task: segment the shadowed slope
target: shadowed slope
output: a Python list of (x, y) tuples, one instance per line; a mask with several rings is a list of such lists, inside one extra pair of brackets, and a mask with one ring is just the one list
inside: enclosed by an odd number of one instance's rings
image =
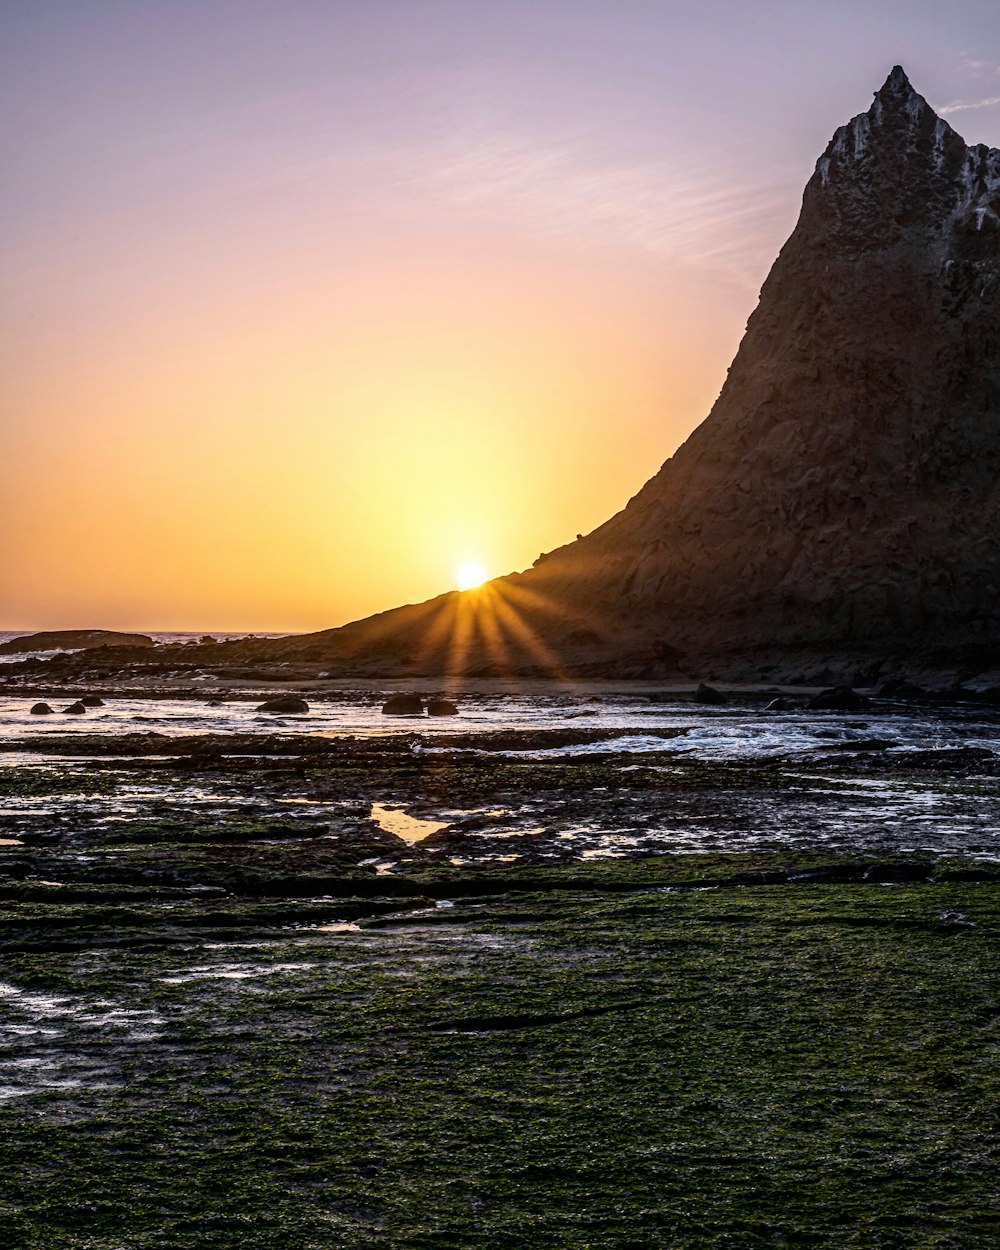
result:
[(897, 66), (868, 110), (837, 131), (806, 187), (799, 222), (773, 266), (719, 399), (708, 418), (621, 512), (591, 534), (541, 558), (530, 571), (491, 582), (486, 590), (445, 596), (296, 641), (295, 648), (337, 660), (431, 672), (531, 668), (666, 665), (675, 654), (723, 658), (755, 648), (905, 653), (920, 648), (1000, 640), (1000, 151), (967, 145), (924, 101)]

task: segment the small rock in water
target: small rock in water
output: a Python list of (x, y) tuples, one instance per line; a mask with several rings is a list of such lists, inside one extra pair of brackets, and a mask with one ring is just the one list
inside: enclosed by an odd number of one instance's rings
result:
[(78, 701), (62, 709), (64, 713), (73, 714), (83, 714), (88, 710), (82, 702)]
[(271, 698), (258, 706), (256, 710), (260, 712), (292, 714), (303, 714), (309, 712), (309, 705), (304, 699), (294, 696)]
[(870, 700), (866, 697), (859, 694), (850, 687), (842, 686), (824, 690), (809, 701), (809, 708), (817, 710), (861, 710), (870, 706)]
[(53, 710), (49, 704), (42, 702), (40, 702), (33, 705), (30, 710), (30, 713), (34, 715), (45, 715), (52, 714)]
[(770, 701), (763, 710), (771, 712), (795, 710), (796, 705), (793, 700), (785, 697), (779, 697)]
[(432, 699), (428, 701), (427, 708), (428, 714), (432, 716), (453, 716), (458, 715), (459, 710), (457, 704), (449, 699)]
[(707, 705), (721, 705), (728, 702), (726, 695), (715, 688), (702, 683), (697, 688), (692, 697), (694, 702)]
[(383, 714), (392, 715), (422, 715), (424, 711), (424, 705), (420, 696), (412, 694), (393, 694), (385, 703), (382, 708)]
[(99, 697), (95, 695), (84, 695), (79, 700), (85, 707), (92, 708), (105, 706), (104, 701)]

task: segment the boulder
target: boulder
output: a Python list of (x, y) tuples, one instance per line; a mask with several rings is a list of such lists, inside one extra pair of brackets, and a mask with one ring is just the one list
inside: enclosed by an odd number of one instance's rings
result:
[(771, 700), (766, 706), (764, 710), (770, 712), (776, 712), (794, 710), (797, 705), (793, 700), (786, 697), (778, 697)]
[(816, 710), (831, 710), (854, 711), (865, 709), (870, 706), (870, 700), (849, 687), (839, 686), (822, 691), (809, 701), (808, 708)]
[(453, 716), (458, 715), (459, 710), (456, 703), (447, 699), (441, 698), (429, 700), (427, 706), (427, 713), (431, 716)]
[(304, 714), (309, 712), (309, 704), (299, 696), (285, 696), (267, 700), (256, 708), (258, 712), (285, 714)]
[(88, 708), (93, 708), (105, 706), (104, 702), (99, 696), (93, 695), (84, 695), (78, 701)]
[(420, 696), (413, 694), (393, 694), (385, 703), (382, 708), (383, 715), (422, 715), (424, 711), (424, 705)]
[(697, 688), (692, 697), (694, 702), (707, 705), (722, 705), (728, 702), (726, 695), (715, 688), (702, 683)]
[(42, 702), (40, 702), (33, 705), (30, 710), (30, 713), (34, 715), (45, 715), (52, 714), (53, 710), (49, 704)]
[(86, 713), (87, 709), (85, 705), (82, 702), (78, 701), (62, 709), (64, 713), (73, 714), (81, 714)]

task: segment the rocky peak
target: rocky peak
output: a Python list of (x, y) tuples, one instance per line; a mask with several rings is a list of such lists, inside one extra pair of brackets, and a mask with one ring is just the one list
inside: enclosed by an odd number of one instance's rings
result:
[(970, 148), (945, 119), (941, 118), (911, 84), (902, 67), (896, 66), (875, 96), (871, 107), (838, 129), (820, 159), (805, 195), (804, 207), (823, 218), (820, 227), (828, 242), (855, 249), (882, 246), (895, 235), (921, 228), (950, 233), (981, 230), (1000, 225), (1000, 151), (981, 145)]
[(967, 637), (1000, 639), (1000, 158), (997, 150), (968, 145), (895, 67), (867, 110), (837, 129), (804, 193), (800, 219), (773, 267), (719, 399), (707, 419), (622, 512), (588, 537), (546, 558), (535, 574), (551, 598), (593, 603), (621, 621), (658, 622), (659, 636), (681, 651), (698, 646), (717, 652), (741, 645), (907, 645)]
[[(497, 580), (496, 593), (521, 607), (523, 627), (546, 654), (577, 665), (590, 648), (596, 662), (621, 663), (621, 656), (714, 658), (754, 654), (895, 655), (974, 644), (1000, 652), (1000, 151), (967, 144), (915, 90), (897, 65), (867, 109), (836, 130), (805, 189), (799, 221), (772, 268), (718, 400), (706, 420), (619, 513), (592, 533), (542, 557), (528, 572)], [(329, 635), (341, 655), (421, 654), (430, 667), (450, 661), (428, 658), (427, 636), (449, 639), (457, 600), (445, 599), (384, 614)]]

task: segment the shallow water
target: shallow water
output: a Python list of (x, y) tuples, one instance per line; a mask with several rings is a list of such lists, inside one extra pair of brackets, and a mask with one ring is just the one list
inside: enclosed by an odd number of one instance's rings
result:
[[(864, 713), (764, 712), (760, 700), (734, 702), (722, 707), (702, 707), (681, 696), (655, 704), (638, 695), (609, 696), (601, 703), (584, 702), (572, 694), (479, 696), (462, 700), (460, 715), (452, 718), (388, 717), (380, 711), (388, 691), (364, 694), (309, 696), (310, 713), (298, 716), (259, 713), (260, 698), (227, 700), (218, 707), (197, 699), (110, 698), (105, 706), (80, 715), (33, 716), (29, 711), (34, 699), (0, 697), (0, 742), (33, 736), (39, 739), (82, 734), (118, 735), (131, 734), (294, 734), (429, 737), (510, 731), (564, 730), (616, 734), (607, 740), (528, 752), (538, 758), (622, 752), (637, 755), (662, 751), (714, 760), (747, 760), (809, 756), (877, 739), (887, 741), (890, 753), (978, 746), (1000, 754), (1000, 715), (987, 708), (913, 707), (883, 703)], [(52, 703), (62, 708), (69, 700), (64, 697)]]
[[(17, 842), (35, 830), (72, 837), (77, 829), (94, 831), (77, 853), (86, 857), (99, 833), (104, 857), (125, 855), (126, 836), (115, 833), (117, 822), (195, 817), (208, 828), (231, 819), (279, 819), (289, 829), (246, 836), (257, 845), (294, 838), (347, 842), (370, 822), (399, 839), (400, 854), (439, 857), (442, 863), (608, 857), (640, 853), (823, 848), (832, 852), (927, 852), (1000, 859), (1000, 782), (973, 758), (898, 774), (918, 754), (975, 747), (1000, 756), (1000, 715), (988, 708), (881, 703), (864, 713), (766, 712), (760, 699), (735, 700), (722, 707), (702, 707), (681, 696), (652, 703), (644, 695), (622, 694), (597, 702), (567, 693), (468, 697), (455, 718), (394, 718), (381, 714), (382, 691), (312, 698), (308, 716), (273, 717), (256, 712), (257, 700), (231, 700), (216, 708), (192, 699), (116, 699), (84, 716), (32, 717), (29, 700), (0, 699), (0, 737), (18, 748), (0, 754), (0, 768), (24, 768), (61, 779), (57, 798), (45, 786), (0, 800), (0, 831), (12, 856), (27, 853)], [(177, 771), (170, 766), (171, 738), (195, 733), (348, 736), (358, 739), (404, 739), (413, 762), (451, 761), (491, 771), (493, 759), (525, 766), (525, 783), (513, 781), (469, 804), (460, 791), (429, 801), (416, 768), (404, 789), (385, 788), (373, 772), (367, 793), (349, 799), (321, 780), (284, 778), (279, 757), (242, 756), (230, 775), (208, 767)], [(140, 761), (102, 757), (98, 774), (87, 759), (32, 751), (30, 739), (85, 733), (108, 735), (156, 732), (158, 752)], [(536, 792), (529, 765), (566, 767), (566, 785)], [(548, 747), (544, 731), (576, 734), (585, 741)], [(369, 863), (384, 875), (393, 870), (387, 854), (370, 854)], [(762, 781), (760, 774), (779, 768), (781, 784)], [(396, 768), (400, 752), (374, 767)]]
[(417, 844), (439, 830), (448, 827), (448, 821), (433, 821), (416, 818), (406, 814), (403, 810), (380, 803), (372, 803), (371, 816), (381, 829), (400, 838), (404, 843)]

